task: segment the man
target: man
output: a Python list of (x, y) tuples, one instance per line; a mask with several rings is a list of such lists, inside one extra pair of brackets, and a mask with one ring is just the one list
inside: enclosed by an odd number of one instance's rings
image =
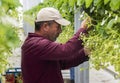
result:
[(85, 21), (83, 21), (83, 22), (80, 29), (78, 31), (69, 41), (64, 44), (62, 44), (54, 42), (59, 35), (62, 31), (61, 29), (61, 25), (65, 26), (70, 24), (70, 22), (63, 18), (62, 17), (58, 10), (55, 9), (50, 7), (45, 8), (41, 9), (37, 15), (37, 17), (35, 23), (35, 33), (29, 33), (27, 38), (24, 43), (22, 47), (22, 62), (21, 66), (22, 68), (23, 82), (26, 83), (64, 83), (63, 80), (61, 72), (62, 69), (67, 69), (78, 65), (88, 60), (88, 57), (84, 49), (83, 50), (82, 40), (79, 39), (79, 35), (82, 33), (84, 33), (87, 26), (86, 25)]

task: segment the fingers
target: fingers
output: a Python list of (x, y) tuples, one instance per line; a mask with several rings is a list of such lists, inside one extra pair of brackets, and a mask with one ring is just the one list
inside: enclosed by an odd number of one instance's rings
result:
[(90, 55), (91, 53), (90, 49), (86, 47), (84, 47), (84, 52), (86, 56)]
[(85, 28), (88, 29), (91, 23), (91, 19), (92, 18), (88, 17), (86, 19), (82, 21), (81, 26), (81, 28)]

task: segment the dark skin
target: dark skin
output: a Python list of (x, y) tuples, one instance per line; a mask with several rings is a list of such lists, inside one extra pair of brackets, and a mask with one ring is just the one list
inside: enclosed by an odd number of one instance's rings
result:
[(40, 30), (36, 31), (35, 32), (35, 33), (40, 35), (52, 41), (55, 41), (61, 32), (62, 32), (61, 25), (55, 22), (54, 22), (50, 25), (49, 25), (46, 23), (45, 23), (41, 26)]

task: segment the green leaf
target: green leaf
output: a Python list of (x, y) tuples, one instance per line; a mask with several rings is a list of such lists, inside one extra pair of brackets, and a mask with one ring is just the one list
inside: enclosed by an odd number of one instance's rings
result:
[(97, 6), (101, 1), (102, 0), (94, 0), (94, 6)]
[(74, 7), (75, 4), (77, 0), (69, 0), (69, 5), (73, 7)]
[(85, 0), (77, 0), (77, 4), (78, 6), (82, 6), (84, 4)]
[(114, 11), (118, 10), (120, 7), (120, 0), (111, 0), (110, 5), (111, 9)]
[(102, 7), (104, 3), (104, 1), (102, 0), (94, 0), (94, 6), (98, 7), (96, 8), (98, 9)]
[(62, 6), (63, 2), (62, 0), (59, 1), (59, 4), (58, 1), (59, 0), (56, 0), (55, 3), (55, 7), (59, 8), (58, 9)]
[(93, 0), (85, 0), (86, 8), (87, 8), (92, 4)]
[(120, 24), (120, 17), (118, 17), (117, 22), (119, 22)]
[(104, 4), (106, 5), (110, 0), (104, 0)]
[(112, 28), (114, 23), (115, 23), (115, 19), (111, 19), (108, 23), (107, 28)]
[(6, 14), (7, 10), (8, 12), (9, 6), (6, 4), (4, 3), (3, 2), (2, 7)]

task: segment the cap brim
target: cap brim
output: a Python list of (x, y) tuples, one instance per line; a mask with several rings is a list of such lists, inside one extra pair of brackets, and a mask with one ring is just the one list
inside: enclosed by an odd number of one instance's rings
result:
[(66, 26), (70, 24), (70, 21), (67, 20), (63, 18), (62, 19), (54, 20), (59, 24), (65, 26)]

